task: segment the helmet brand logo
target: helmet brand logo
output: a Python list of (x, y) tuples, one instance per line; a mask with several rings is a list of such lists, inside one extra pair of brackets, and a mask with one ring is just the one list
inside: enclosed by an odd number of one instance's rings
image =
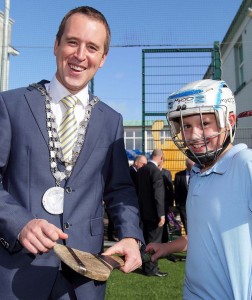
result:
[(178, 98), (174, 100), (174, 105), (175, 103), (175, 102), (179, 104), (181, 103), (185, 103), (184, 104), (193, 102), (194, 97), (190, 96), (187, 97), (179, 98)]
[(192, 96), (187, 96), (189, 97), (177, 98), (169, 102), (168, 103), (168, 108), (171, 109), (172, 109), (175, 104), (175, 106), (182, 103), (183, 104), (189, 103), (193, 102), (194, 97)]
[(234, 98), (232, 97), (228, 98), (221, 99), (221, 102), (227, 103), (231, 103), (234, 104), (235, 102)]

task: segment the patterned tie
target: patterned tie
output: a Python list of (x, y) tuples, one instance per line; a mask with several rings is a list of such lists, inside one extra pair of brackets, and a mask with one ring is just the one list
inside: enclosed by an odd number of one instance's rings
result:
[(73, 146), (76, 140), (77, 136), (77, 124), (74, 112), (74, 108), (78, 100), (78, 98), (73, 95), (68, 95), (70, 96), (67, 96), (61, 100), (63, 102), (67, 109), (63, 117), (60, 125), (58, 129), (58, 134), (62, 149), (62, 153), (65, 161), (69, 161), (71, 157)]

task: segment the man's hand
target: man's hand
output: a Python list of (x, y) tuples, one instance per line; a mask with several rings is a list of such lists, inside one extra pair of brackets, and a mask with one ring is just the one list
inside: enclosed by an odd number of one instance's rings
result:
[(165, 222), (165, 216), (161, 216), (160, 219), (159, 224), (158, 222), (158, 227), (163, 227), (163, 226)]
[(138, 268), (142, 265), (142, 262), (139, 247), (137, 241), (133, 238), (124, 238), (108, 249), (102, 254), (106, 255), (110, 255), (117, 254), (124, 256), (125, 261), (125, 265), (124, 266), (120, 268), (120, 270), (126, 273), (132, 272), (133, 271)]
[(19, 241), (25, 249), (34, 254), (43, 253), (47, 252), (52, 249), (58, 239), (67, 239), (68, 235), (66, 234), (60, 229), (54, 225), (49, 223), (45, 220), (41, 219), (33, 219), (24, 226), (19, 235)]

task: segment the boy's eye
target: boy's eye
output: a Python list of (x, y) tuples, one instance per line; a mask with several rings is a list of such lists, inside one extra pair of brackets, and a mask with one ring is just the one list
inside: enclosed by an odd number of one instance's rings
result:
[(203, 125), (204, 127), (208, 126), (210, 122), (206, 121), (203, 121)]
[(189, 129), (190, 127), (190, 125), (184, 124), (183, 128), (184, 126), (184, 129)]

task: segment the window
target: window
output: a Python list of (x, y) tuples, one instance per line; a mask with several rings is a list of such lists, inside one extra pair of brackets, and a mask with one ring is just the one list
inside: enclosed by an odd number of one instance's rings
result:
[(244, 83), (244, 64), (243, 53), (242, 36), (241, 36), (237, 42), (235, 46), (235, 62), (236, 80), (236, 89), (239, 89)]
[(141, 150), (142, 148), (142, 133), (141, 129), (136, 128), (138, 129), (125, 128), (124, 134), (124, 138), (125, 148), (128, 149), (134, 150), (136, 149)]

